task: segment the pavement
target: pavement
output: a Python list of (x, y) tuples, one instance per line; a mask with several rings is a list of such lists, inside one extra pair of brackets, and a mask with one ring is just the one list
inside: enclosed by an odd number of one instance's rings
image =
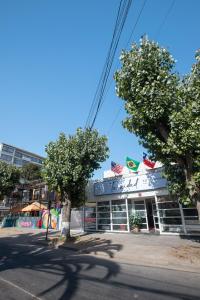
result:
[[(150, 300), (175, 299), (200, 299), (200, 269), (198, 264), (200, 245), (197, 238), (188, 240), (173, 236), (157, 236), (122, 234), (90, 234), (77, 237), (63, 245), (57, 245), (52, 242), (58, 238), (58, 232), (50, 231), (49, 242), (45, 242), (45, 231), (37, 230), (0, 229), (0, 299), (13, 299), (17, 300), (32, 299), (46, 300), (50, 299), (71, 299), (80, 300), (89, 299), (94, 300), (126, 299), (146, 299)], [(186, 254), (177, 255), (176, 251), (184, 253), (183, 249), (188, 249), (189, 255), (194, 254), (191, 261)], [(164, 260), (160, 266), (160, 259)], [(76, 231), (73, 236), (77, 236)]]

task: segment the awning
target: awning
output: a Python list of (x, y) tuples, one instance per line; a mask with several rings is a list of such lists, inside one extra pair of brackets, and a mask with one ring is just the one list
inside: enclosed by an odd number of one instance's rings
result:
[(38, 202), (33, 202), (33, 203), (25, 207), (20, 211), (25, 212), (37, 211), (46, 210), (47, 208), (46, 206)]

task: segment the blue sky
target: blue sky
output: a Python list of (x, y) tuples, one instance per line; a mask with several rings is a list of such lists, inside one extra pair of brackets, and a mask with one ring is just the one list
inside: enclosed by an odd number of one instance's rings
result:
[[(41, 155), (45, 155), (44, 147), (48, 142), (57, 138), (60, 132), (73, 133), (78, 126), (84, 127), (90, 107), (102, 69), (111, 39), (119, 1), (115, 0), (76, 0), (72, 1), (62, 0), (55, 1), (51, 0), (0, 0), (0, 7), (0, 130), (0, 141), (15, 145)], [(160, 27), (173, 0), (147, 0), (145, 7), (132, 39), (138, 42), (141, 35), (146, 34), (152, 39), (156, 39), (161, 45), (166, 46), (177, 60), (177, 70), (182, 74), (189, 72), (191, 65), (194, 61), (194, 53), (200, 46), (200, 20), (199, 16), (200, 6), (200, 0), (176, 0), (173, 8), (164, 25)], [(102, 169), (95, 173), (95, 177), (101, 176), (102, 170), (109, 169), (111, 160), (124, 164), (126, 155), (141, 161), (143, 150), (136, 137), (122, 128), (121, 122), (125, 115), (122, 101), (116, 97), (112, 76), (115, 69), (119, 67), (119, 57), (121, 49), (125, 47), (143, 2), (142, 0), (134, 0), (116, 54), (112, 73), (108, 82), (109, 89), (95, 126), (101, 133), (108, 134), (110, 151), (110, 158), (102, 165)], [(114, 123), (113, 122), (121, 106), (122, 108), (117, 118)]]

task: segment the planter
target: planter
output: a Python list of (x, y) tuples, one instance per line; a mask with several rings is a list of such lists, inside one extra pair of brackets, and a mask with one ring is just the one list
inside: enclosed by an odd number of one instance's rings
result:
[(140, 232), (140, 228), (138, 226), (134, 226), (131, 230), (132, 233), (136, 233)]

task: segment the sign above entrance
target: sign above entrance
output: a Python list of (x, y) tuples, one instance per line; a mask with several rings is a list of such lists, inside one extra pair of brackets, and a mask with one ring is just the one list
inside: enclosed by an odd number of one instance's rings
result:
[(166, 179), (162, 177), (161, 172), (154, 172), (150, 173), (141, 175), (136, 175), (132, 177), (128, 177), (126, 178), (120, 177), (109, 179), (103, 180), (99, 182), (94, 183), (94, 194), (95, 196), (121, 193), (134, 192), (152, 190), (166, 187), (167, 183)]

